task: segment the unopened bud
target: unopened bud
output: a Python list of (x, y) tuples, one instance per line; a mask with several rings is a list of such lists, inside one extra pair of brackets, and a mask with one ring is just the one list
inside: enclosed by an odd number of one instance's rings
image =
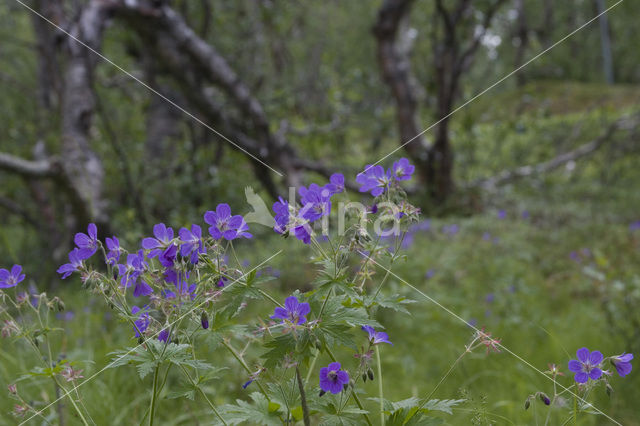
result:
[(319, 397), (323, 397), (321, 396), (325, 395), (326, 392), (323, 390), (322, 389), (319, 393)]
[(540, 392), (539, 395), (539, 397), (544, 404), (546, 405), (550, 405), (551, 402), (549, 397), (544, 393)]
[(525, 402), (524, 406), (525, 410), (528, 410), (530, 406), (530, 400), (528, 397), (527, 400)]
[(362, 376), (363, 382), (366, 382), (367, 378), (367, 374), (365, 373), (363, 373)]
[(606, 385), (606, 392), (609, 397), (610, 397), (613, 392), (613, 390), (612, 386), (608, 383)]
[(8, 387), (8, 391), (12, 394), (17, 394), (17, 385), (15, 384), (9, 384)]
[(206, 311), (203, 311), (201, 315), (201, 325), (203, 329), (208, 329), (209, 327), (209, 319), (207, 314)]
[(372, 369), (368, 369), (367, 374), (370, 380), (373, 381), (374, 379), (374, 374)]

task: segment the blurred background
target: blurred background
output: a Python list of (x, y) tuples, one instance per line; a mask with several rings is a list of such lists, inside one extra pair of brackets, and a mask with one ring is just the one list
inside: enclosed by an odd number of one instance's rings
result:
[[(54, 270), (65, 261), (75, 233), (96, 222), (102, 238), (116, 234), (127, 247), (135, 247), (158, 221), (177, 228), (202, 221), (203, 212), (227, 201), (235, 212), (249, 212), (244, 189), (249, 185), (270, 204), (291, 185), (325, 182), (332, 172), (342, 172), (352, 190), (357, 172), (382, 158), (385, 167), (404, 155), (417, 167), (408, 190), (413, 203), (422, 209), (424, 221), (411, 230), (404, 244), (408, 255), (397, 273), (474, 324), (486, 326), (509, 347), (543, 371), (549, 362), (564, 365), (582, 345), (609, 354), (640, 351), (640, 146), (638, 142), (640, 115), (639, 5), (634, 1), (470, 0), (298, 1), (240, 0), (6, 0), (0, 6), (0, 265), (23, 264), (30, 285), (66, 298), (68, 311), (58, 319), (67, 332), (61, 349), (96, 363), (86, 367), (89, 372), (106, 364), (110, 350), (129, 341), (127, 326), (107, 319), (108, 312), (73, 280), (60, 281)], [(385, 396), (395, 400), (421, 395), (433, 386), (463, 349), (472, 331), (398, 282), (389, 283), (394, 291), (414, 300), (407, 315), (391, 311), (381, 313), (396, 346), (385, 350), (385, 368), (393, 372)], [(465, 359), (434, 397), (469, 399), (452, 424), (505, 422), (504, 416), (517, 424), (544, 423), (546, 407), (522, 410), (528, 394), (549, 390), (549, 382), (506, 353)], [(239, 250), (249, 262), (258, 263), (281, 247), (286, 253), (271, 266), (278, 276), (272, 290), (285, 294), (308, 287), (313, 277), (308, 248), (262, 228)], [(88, 387), (85, 403), (99, 414), (115, 403), (122, 407), (121, 422), (141, 408), (126, 395), (136, 385), (109, 371)], [(635, 374), (615, 382), (611, 399), (599, 388), (597, 406), (624, 424), (636, 424), (640, 382)], [(10, 383), (14, 371), (30, 363), (16, 349), (2, 354), (0, 384)], [(218, 388), (216, 399), (225, 403), (243, 395), (239, 382), (229, 379)], [(605, 424), (603, 419), (584, 417), (585, 424)], [(191, 421), (168, 416), (165, 424)], [(558, 409), (557, 424), (565, 419)]]

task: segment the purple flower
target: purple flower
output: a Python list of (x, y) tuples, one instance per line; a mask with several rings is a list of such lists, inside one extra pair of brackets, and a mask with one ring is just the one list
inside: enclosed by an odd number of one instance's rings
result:
[(506, 211), (501, 209), (501, 210), (498, 211), (497, 215), (498, 219), (500, 219), (501, 220), (506, 218)]
[(188, 272), (185, 276), (179, 275), (181, 276), (176, 275), (174, 284), (176, 291), (172, 291), (168, 290), (164, 291), (165, 298), (170, 299), (175, 298), (190, 297), (192, 301), (195, 297), (195, 293), (197, 286), (196, 284), (189, 284), (186, 280), (190, 278)]
[(304, 187), (299, 188), (299, 192), (301, 196), (301, 202), (303, 206), (299, 213), (300, 217), (309, 221), (309, 222), (313, 222), (324, 216), (330, 214), (331, 206), (330, 198), (332, 194), (330, 190), (324, 187), (320, 187), (316, 184), (311, 184), (308, 189)]
[(19, 283), (25, 279), (25, 274), (22, 274), (22, 265), (14, 264), (10, 271), (6, 269), (0, 269), (0, 288), (8, 288), (15, 287)]
[(142, 244), (142, 248), (150, 251), (148, 256), (151, 258), (155, 257), (161, 254), (169, 245), (174, 236), (173, 228), (167, 227), (164, 223), (160, 223), (153, 226), (153, 231), (155, 238), (148, 237), (143, 239)]
[(166, 268), (170, 268), (172, 267), (177, 256), (178, 251), (178, 247), (176, 244), (172, 244), (164, 250), (158, 257), (159, 262)]
[(601, 352), (597, 351), (590, 352), (586, 347), (579, 349), (576, 353), (578, 360), (570, 360), (568, 364), (569, 370), (575, 373), (575, 381), (579, 383), (586, 383), (589, 378), (596, 380), (600, 378), (603, 372), (598, 367), (603, 360), (603, 356)]
[(153, 293), (153, 289), (145, 282), (139, 279), (140, 275), (146, 270), (148, 265), (144, 258), (144, 254), (142, 250), (139, 250), (137, 254), (128, 254), (127, 257), (126, 265), (118, 264), (118, 273), (120, 277), (121, 287), (128, 288), (133, 285), (134, 287), (134, 297), (138, 297), (142, 295), (148, 295)]
[(253, 379), (251, 379), (249, 380), (242, 385), (242, 388), (245, 389), (255, 380)]
[(411, 165), (408, 159), (402, 158), (393, 164), (393, 175), (398, 181), (409, 180), (415, 169), (415, 166)]
[(133, 306), (131, 311), (132, 315), (136, 316), (138, 319), (134, 321), (135, 326), (134, 329), (135, 333), (135, 337), (140, 337), (142, 332), (143, 333), (146, 331), (150, 323), (150, 317), (148, 311), (148, 307), (144, 306), (142, 309), (137, 306)]
[(310, 228), (307, 223), (302, 225), (296, 226), (294, 229), (294, 234), (296, 238), (302, 241), (306, 244), (310, 244), (311, 236), (311, 232)]
[(274, 230), (278, 233), (282, 234), (285, 232), (289, 222), (290, 214), (288, 201), (284, 200), (281, 196), (279, 200), (273, 204), (272, 208), (275, 214), (275, 223)]
[(74, 272), (78, 270), (83, 267), (83, 259), (80, 255), (81, 249), (75, 248), (68, 255), (69, 263), (63, 265), (58, 268), (57, 272), (62, 275), (62, 279), (66, 278)]
[(615, 367), (618, 373), (622, 377), (624, 377), (630, 373), (632, 369), (631, 360), (635, 357), (630, 353), (626, 354), (624, 353), (621, 355), (615, 356), (611, 358), (611, 361)]
[(168, 328), (164, 328), (158, 335), (158, 340), (163, 342), (168, 343), (171, 341), (170, 336), (169, 330)]
[(296, 325), (300, 325), (306, 323), (306, 316), (310, 311), (310, 305), (307, 303), (300, 303), (295, 296), (290, 296), (285, 301), (285, 307), (276, 307), (274, 313), (270, 318), (275, 319), (281, 319)]
[(228, 280), (228, 278), (224, 276), (221, 275), (217, 282), (216, 281), (216, 286), (219, 288), (224, 288), (226, 283)]
[(334, 362), (320, 369), (319, 378), (320, 378), (319, 385), (322, 391), (329, 392), (333, 394), (338, 394), (343, 390), (343, 386), (349, 383), (349, 374), (345, 371), (341, 369), (341, 364), (338, 362)]
[(183, 243), (180, 249), (181, 255), (185, 257), (190, 256), (190, 262), (194, 265), (198, 263), (199, 254), (203, 254), (206, 253), (206, 248), (203, 244), (201, 226), (192, 223), (191, 230), (182, 227), (179, 232), (180, 239)]
[(88, 259), (96, 253), (98, 247), (97, 232), (97, 226), (93, 223), (88, 224), (88, 234), (81, 233), (77, 233), (74, 238), (75, 245), (81, 250), (78, 253), (79, 258), (82, 260)]
[(629, 231), (633, 232), (640, 229), (640, 220), (639, 220), (632, 222), (629, 226)]
[(361, 185), (359, 192), (371, 192), (371, 195), (376, 197), (384, 193), (388, 187), (390, 180), (389, 174), (385, 172), (384, 168), (379, 165), (371, 166), (373, 165), (367, 165), (364, 171), (360, 173), (356, 176), (356, 182)]
[(335, 173), (330, 176), (330, 182), (323, 187), (327, 189), (333, 194), (335, 194), (343, 192), (345, 188), (344, 179), (344, 175), (340, 173)]
[(373, 327), (369, 326), (362, 326), (362, 330), (366, 331), (368, 334), (370, 343), (374, 345), (381, 343), (387, 343), (393, 345), (389, 340), (388, 334), (384, 332), (377, 332)]
[(249, 228), (244, 219), (241, 215), (236, 215), (232, 216), (230, 206), (225, 203), (217, 205), (215, 213), (214, 211), (207, 211), (204, 216), (204, 219), (207, 224), (211, 225), (208, 230), (210, 234), (214, 239), (218, 240), (223, 238), (230, 241), (231, 240), (242, 237), (247, 238), (252, 238), (252, 235), (248, 232)]
[(111, 238), (106, 238), (106, 245), (108, 250), (109, 250), (106, 256), (106, 262), (110, 265), (115, 266), (119, 260), (120, 256), (120, 246), (118, 238), (115, 235)]

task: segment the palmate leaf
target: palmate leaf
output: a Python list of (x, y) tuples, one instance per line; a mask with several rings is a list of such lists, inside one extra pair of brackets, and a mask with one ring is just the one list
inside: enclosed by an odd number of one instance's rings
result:
[(150, 350), (140, 346), (110, 353), (114, 357), (108, 368), (114, 368), (126, 365), (135, 365), (139, 376), (142, 379), (152, 372), (159, 365), (165, 362), (196, 368), (205, 372), (215, 368), (207, 363), (193, 358), (191, 346), (186, 344), (165, 343), (157, 340), (150, 340), (145, 343), (149, 346)]
[(247, 424), (262, 425), (270, 426), (274, 425), (282, 425), (280, 404), (273, 402), (270, 403), (263, 395), (258, 392), (254, 392), (250, 394), (252, 402), (248, 402), (241, 400), (236, 400), (236, 404), (228, 404), (220, 407), (220, 412), (227, 423), (231, 425), (235, 425), (247, 422)]
[[(400, 401), (394, 402), (384, 399), (383, 401), (384, 413), (388, 415), (388, 419), (386, 423), (393, 426), (402, 426), (433, 425), (442, 423), (441, 419), (434, 417), (429, 417), (426, 415), (432, 411), (440, 411), (448, 414), (452, 414), (452, 408), (457, 405), (465, 401), (464, 399), (454, 400), (455, 399), (443, 400), (434, 399), (429, 401), (420, 409), (421, 401), (417, 398), (413, 397)], [(380, 403), (380, 399), (372, 397), (367, 399)]]
[(297, 342), (292, 333), (288, 333), (276, 337), (263, 345), (269, 350), (261, 356), (264, 360), (264, 367), (271, 368), (278, 366), (283, 359), (288, 355), (296, 351)]
[(388, 296), (381, 293), (374, 299), (370, 299), (367, 303), (371, 306), (376, 304), (384, 308), (391, 309), (395, 311), (404, 313), (409, 314), (409, 312), (404, 305), (415, 303), (416, 301), (397, 294), (392, 295)]
[(337, 344), (355, 348), (355, 345), (351, 331), (355, 328), (358, 329), (364, 325), (369, 325), (375, 327), (381, 327), (378, 322), (369, 318), (365, 309), (352, 306), (345, 306), (337, 297), (327, 302), (322, 317), (319, 321), (317, 328), (314, 329), (314, 335), (329, 346)]
[(466, 401), (465, 399), (448, 399), (442, 400), (434, 399), (429, 401), (425, 404), (424, 408), (433, 411), (439, 411), (444, 412), (448, 414), (453, 414), (452, 409), (453, 407)]

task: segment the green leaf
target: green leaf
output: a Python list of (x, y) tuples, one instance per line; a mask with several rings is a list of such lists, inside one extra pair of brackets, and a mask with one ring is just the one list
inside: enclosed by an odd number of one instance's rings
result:
[(280, 405), (276, 403), (270, 402), (260, 392), (253, 392), (250, 396), (253, 401), (251, 403), (241, 400), (237, 400), (235, 405), (228, 404), (221, 407), (220, 410), (227, 423), (231, 425), (236, 425), (245, 422), (250, 424), (272, 426), (270, 425), (279, 426), (283, 423), (280, 418), (281, 414)]

